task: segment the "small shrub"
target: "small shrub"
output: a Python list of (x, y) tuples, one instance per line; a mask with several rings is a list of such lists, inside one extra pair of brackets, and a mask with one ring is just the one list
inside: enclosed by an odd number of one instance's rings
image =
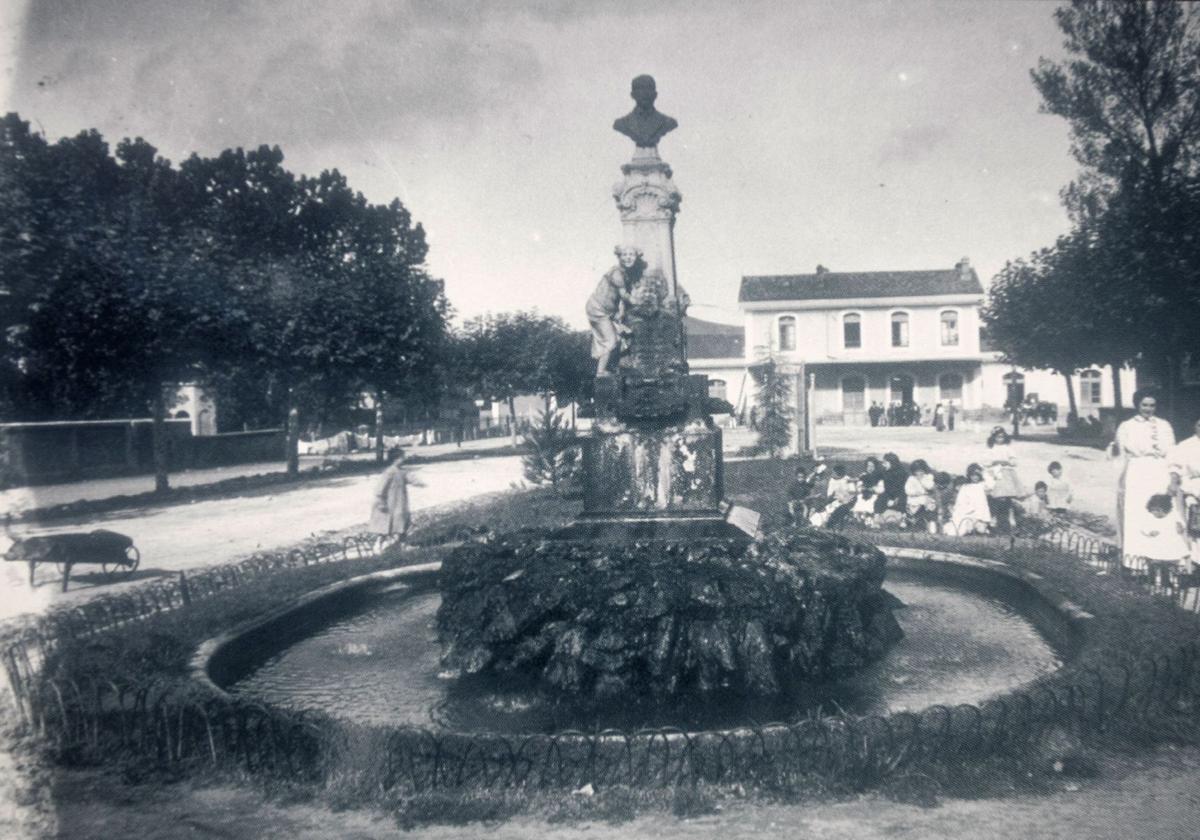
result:
[(546, 409), (539, 413), (538, 420), (526, 430), (524, 439), (523, 466), (526, 479), (535, 484), (549, 484), (557, 489), (565, 489), (579, 478), (580, 471), (579, 444), (576, 432), (567, 425), (560, 413)]

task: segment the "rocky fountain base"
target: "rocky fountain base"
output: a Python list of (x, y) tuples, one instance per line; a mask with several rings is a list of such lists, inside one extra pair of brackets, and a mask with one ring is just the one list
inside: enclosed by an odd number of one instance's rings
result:
[(563, 539), (546, 532), (524, 531), (456, 550), (441, 568), (442, 603), (437, 618), (443, 665), (452, 674), (533, 679), (546, 691), (580, 700), (649, 699), (667, 701), (725, 692), (761, 697), (849, 674), (875, 659), (903, 635), (891, 611), (898, 603), (881, 589), (886, 558), (874, 547), (825, 532), (790, 529), (760, 539), (642, 540)]

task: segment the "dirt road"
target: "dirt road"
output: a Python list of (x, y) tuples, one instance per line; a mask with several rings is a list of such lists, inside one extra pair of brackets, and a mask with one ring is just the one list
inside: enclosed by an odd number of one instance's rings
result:
[[(116, 513), (60, 523), (48, 528), (15, 528), (18, 536), (104, 528), (131, 535), (143, 557), (137, 578), (143, 580), (154, 575), (224, 563), (259, 550), (270, 550), (294, 544), (312, 535), (366, 524), (377, 475), (334, 478), (294, 486), (276, 494), (246, 496)], [(427, 485), (411, 489), (413, 511), (454, 502), (478, 495), (506, 490), (523, 479), (519, 457), (508, 456), (436, 463), (415, 467), (415, 475)], [(38, 569), (35, 588), (29, 589), (25, 565), (6, 562), (0, 570), (0, 620), (37, 609), (53, 602), (90, 597), (100, 591), (119, 591), (121, 584), (107, 584), (79, 569), (82, 576), (65, 595), (58, 591), (59, 573), (52, 567)], [(10, 540), (0, 535), (0, 554), (8, 549)]]

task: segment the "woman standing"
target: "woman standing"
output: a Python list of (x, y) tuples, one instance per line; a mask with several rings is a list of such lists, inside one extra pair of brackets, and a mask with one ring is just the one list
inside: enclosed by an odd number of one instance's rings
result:
[(1138, 414), (1120, 424), (1114, 441), (1110, 448), (1110, 455), (1121, 459), (1122, 465), (1118, 484), (1117, 517), (1123, 567), (1143, 572), (1146, 556), (1155, 550), (1145, 534), (1154, 530), (1147, 507), (1150, 497), (1168, 492), (1171, 482), (1166, 455), (1176, 442), (1170, 423), (1156, 416), (1157, 400), (1155, 393), (1140, 389), (1133, 398)]
[(423, 482), (416, 478), (410, 471), (403, 468), (405, 455), (399, 448), (392, 450), (393, 460), (381, 477), (375, 493), (368, 529), (370, 532), (389, 536), (405, 536), (411, 523), (408, 493), (408, 485), (425, 486)]

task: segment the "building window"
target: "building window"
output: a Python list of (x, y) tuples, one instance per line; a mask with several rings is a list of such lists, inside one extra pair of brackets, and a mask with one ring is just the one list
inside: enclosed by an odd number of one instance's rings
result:
[(955, 373), (947, 373), (941, 375), (938, 380), (939, 392), (939, 398), (941, 401), (954, 400), (961, 403), (963, 392), (963, 378), (961, 374)]
[(852, 313), (843, 316), (843, 333), (844, 347), (847, 349), (861, 348), (861, 316), (857, 314)]
[(715, 399), (726, 400), (727, 389), (725, 380), (715, 379), (708, 380), (708, 397)]
[(865, 380), (859, 376), (849, 376), (842, 380), (842, 407), (844, 412), (860, 412), (865, 411)]
[(1003, 375), (1002, 379), (1005, 385), (1006, 391), (1006, 398), (1005, 407), (1010, 408), (1023, 403), (1025, 396), (1025, 378), (1023, 374), (1014, 371)]
[(792, 316), (782, 316), (778, 322), (778, 337), (779, 335), (778, 347), (780, 351), (794, 351), (796, 348), (796, 319)]
[(1093, 406), (1101, 405), (1101, 373), (1097, 370), (1092, 369), (1083, 371), (1080, 375), (1080, 399), (1082, 404)]
[(958, 311), (947, 310), (941, 313), (940, 319), (941, 325), (941, 342), (942, 346), (957, 346), (959, 343), (958, 320)]
[(909, 318), (907, 313), (901, 312), (893, 314), (891, 318), (891, 342), (893, 347), (909, 347)]

